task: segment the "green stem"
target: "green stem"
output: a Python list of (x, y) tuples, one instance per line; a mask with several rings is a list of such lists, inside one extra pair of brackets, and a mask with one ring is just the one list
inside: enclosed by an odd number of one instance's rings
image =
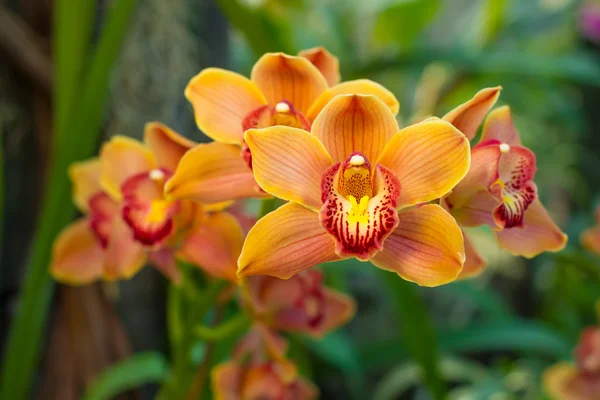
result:
[(203, 340), (212, 342), (222, 340), (230, 337), (248, 328), (251, 324), (251, 320), (248, 315), (244, 313), (241, 313), (214, 327), (209, 327), (202, 325), (196, 327), (194, 332), (197, 337)]
[(263, 200), (262, 199), (261, 206), (258, 217), (259, 219), (263, 217), (267, 214), (276, 209), (276, 204), (277, 200), (275, 197), (271, 197)]

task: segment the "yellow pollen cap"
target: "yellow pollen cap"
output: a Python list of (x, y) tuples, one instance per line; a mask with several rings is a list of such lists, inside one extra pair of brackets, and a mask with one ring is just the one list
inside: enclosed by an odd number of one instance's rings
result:
[(284, 102), (280, 102), (275, 105), (275, 111), (278, 113), (288, 113), (290, 112), (290, 108), (288, 104)]
[(510, 145), (506, 143), (501, 143), (499, 146), (501, 153), (508, 153), (510, 150)]
[(350, 158), (349, 163), (350, 165), (355, 166), (361, 166), (365, 164), (365, 158), (359, 155), (354, 155)]
[(160, 181), (164, 180), (165, 176), (164, 172), (159, 169), (152, 169), (149, 173), (149, 178), (154, 181)]

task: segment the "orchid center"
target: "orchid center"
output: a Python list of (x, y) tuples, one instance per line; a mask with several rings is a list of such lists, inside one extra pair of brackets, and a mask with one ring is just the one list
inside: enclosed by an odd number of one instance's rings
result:
[(249, 129), (257, 129), (280, 125), (285, 126), (302, 129), (310, 131), (311, 123), (299, 110), (295, 109), (292, 103), (286, 100), (281, 100), (273, 106), (266, 105), (258, 107), (246, 115), (242, 122), (242, 130), (245, 131)]

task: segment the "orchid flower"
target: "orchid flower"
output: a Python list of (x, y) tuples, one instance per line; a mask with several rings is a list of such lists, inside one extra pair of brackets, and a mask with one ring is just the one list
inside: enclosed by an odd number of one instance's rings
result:
[[(223, 209), (225, 203), (202, 207), (189, 200), (167, 200), (163, 194), (164, 183), (172, 174), (183, 154), (196, 145), (160, 123), (149, 123), (145, 129), (144, 144), (133, 139), (117, 135), (102, 147), (100, 157), (74, 164), (69, 169), (69, 175), (73, 183), (73, 201), (84, 216), (65, 228), (55, 241), (50, 271), (57, 280), (72, 284), (85, 284), (101, 278), (109, 280), (130, 278), (149, 261), (168, 277), (176, 282), (180, 279), (174, 256), (189, 260), (202, 259), (209, 267), (224, 261), (219, 257), (229, 245), (227, 240), (222, 239), (223, 227), (235, 223), (235, 218), (225, 213), (207, 214), (207, 211)], [(215, 245), (208, 248), (199, 248), (194, 245), (208, 235)]]
[(215, 400), (276, 400), (280, 399), (291, 400), (307, 400), (316, 399), (319, 390), (310, 382), (298, 376), (296, 366), (284, 358), (287, 351), (287, 342), (262, 325), (256, 324), (252, 329), (241, 341), (235, 350), (231, 361), (218, 365), (212, 370), (212, 389)]
[(440, 285), (454, 280), (461, 271), (465, 257), (461, 231), (452, 217), (440, 206), (433, 204), (421, 205), (443, 196), (466, 175), (470, 162), (469, 143), (464, 135), (449, 123), (434, 117), (400, 130), (391, 109), (375, 95), (337, 95), (325, 106), (312, 125), (311, 131), (282, 126), (247, 130), (245, 140), (252, 152), (254, 177), (264, 191), (289, 202), (258, 221), (248, 234), (239, 260), (238, 276), (270, 275), (286, 279), (305, 269), (317, 264), (351, 257), (371, 262), (380, 268), (395, 272), (405, 279), (427, 286)]
[(584, 231), (581, 236), (581, 243), (584, 248), (597, 254), (600, 254), (600, 206), (598, 206), (595, 212), (596, 226), (593, 227)]
[(600, 400), (600, 328), (596, 327), (588, 327), (582, 333), (574, 355), (576, 361), (575, 365), (566, 362), (562, 362), (554, 365), (547, 369), (543, 374), (543, 386), (552, 399), (561, 400)]
[[(471, 166), (467, 175), (442, 201), (442, 205), (454, 216), (461, 227), (471, 227), (487, 225), (493, 229), (498, 245), (513, 254), (531, 258), (545, 251), (558, 251), (565, 247), (567, 237), (551, 219), (538, 197), (537, 187), (533, 181), (536, 170), (536, 159), (534, 153), (522, 145), (519, 135), (513, 123), (509, 107), (505, 106), (496, 109), (490, 113), (485, 122), (481, 139), (471, 150)], [(500, 88), (489, 88), (481, 91), (470, 101), (458, 107), (443, 118), (452, 123), (470, 139), (474, 137), (478, 127), (499, 96)], [(465, 246), (467, 257), (461, 278), (477, 275), (485, 266), (485, 261), (476, 251), (469, 238), (465, 234)]]
[[(174, 199), (191, 198), (203, 203), (210, 203), (241, 198), (269, 196), (257, 186), (251, 170), (252, 158), (250, 150), (244, 141), (244, 132), (248, 129), (282, 125), (309, 130), (316, 116), (331, 99), (339, 94), (359, 93), (376, 95), (385, 102), (393, 113), (397, 114), (400, 106), (393, 94), (377, 83), (364, 79), (339, 83), (338, 60), (323, 48), (319, 47), (301, 52), (298, 57), (279, 53), (268, 53), (261, 57), (253, 67), (250, 79), (236, 73), (216, 68), (209, 68), (202, 71), (189, 82), (184, 93), (193, 106), (197, 127), (216, 142), (199, 145), (185, 155), (175, 173), (166, 186), (167, 195)], [(219, 191), (211, 190), (219, 186)]]

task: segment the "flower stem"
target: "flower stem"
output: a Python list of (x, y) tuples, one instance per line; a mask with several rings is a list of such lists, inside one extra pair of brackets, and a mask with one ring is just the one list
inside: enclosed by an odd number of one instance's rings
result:
[(196, 337), (206, 341), (214, 342), (228, 338), (250, 327), (251, 321), (247, 314), (241, 313), (214, 327), (209, 327), (202, 325), (196, 327), (194, 331)]

